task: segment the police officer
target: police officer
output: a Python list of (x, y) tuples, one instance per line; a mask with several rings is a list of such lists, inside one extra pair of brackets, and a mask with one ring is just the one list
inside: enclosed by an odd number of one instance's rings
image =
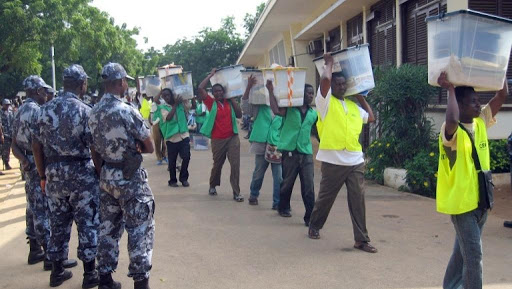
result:
[(120, 283), (113, 281), (111, 273), (117, 269), (119, 250), (119, 241), (125, 228), (129, 236), (128, 247), (130, 262), (128, 276), (133, 278), (135, 289), (142, 289), (149, 288), (148, 283), (154, 239), (154, 198), (147, 180), (147, 171), (140, 166), (142, 159), (141, 153), (152, 153), (154, 149), (151, 139), (149, 130), (139, 112), (123, 101), (122, 97), (128, 86), (126, 78), (132, 79), (121, 65), (117, 63), (110, 63), (104, 66), (102, 73), (105, 89), (105, 93), (101, 99), (93, 108), (90, 115), (89, 124), (93, 139), (93, 146), (100, 155), (104, 162), (100, 177), (100, 186), (101, 190), (100, 201), (100, 231), (98, 253), (98, 268), (100, 275), (100, 282), (99, 289), (121, 288)]
[[(26, 78), (23, 83), (27, 96), (27, 100), (22, 104), (14, 117), (12, 132), (12, 144), (11, 146), (14, 156), (19, 159), (23, 174), (26, 181), (25, 186), (27, 202), (26, 225), (27, 223), (26, 233), (29, 240), (30, 247), (30, 251), (28, 259), (28, 264), (35, 264), (44, 260), (46, 255), (41, 251), (41, 245), (46, 251), (49, 240), (50, 232), (49, 228), (47, 198), (41, 191), (40, 180), (39, 176), (37, 172), (32, 151), (33, 127), (35, 123), (40, 109), (40, 105), (44, 104), (46, 97), (46, 89), (50, 87), (45, 83), (43, 79), (36, 75), (33, 75)], [(63, 265), (68, 268), (76, 266), (76, 260), (67, 260)], [(45, 259), (44, 266), (45, 271), (51, 269), (51, 264)]]
[(91, 288), (97, 286), (99, 282), (98, 274), (95, 268), (95, 260), (97, 249), (99, 218), (99, 180), (91, 158), (91, 149), (92, 138), (88, 125), (90, 108), (78, 98), (86, 92), (87, 86), (87, 75), (81, 66), (74, 64), (64, 70), (63, 77), (64, 92), (57, 98), (41, 107), (34, 133), (34, 138), (32, 146), (42, 187), (48, 197), (49, 214), (51, 229), (51, 235), (48, 250), (48, 255), (53, 264), (52, 272), (50, 278), (50, 286), (55, 287), (72, 277), (72, 272), (64, 270), (62, 262), (67, 259), (72, 222), (76, 223), (79, 237), (78, 258), (83, 261), (84, 271), (82, 288)]
[(14, 119), (14, 115), (11, 109), (10, 110), (11, 102), (9, 99), (4, 99), (2, 102), (1, 119), (2, 129), (4, 141), (2, 145), (2, 160), (4, 164), (4, 168), (7, 170), (11, 170), (11, 166), (9, 165), (10, 157), (10, 149), (12, 141), (12, 126)]

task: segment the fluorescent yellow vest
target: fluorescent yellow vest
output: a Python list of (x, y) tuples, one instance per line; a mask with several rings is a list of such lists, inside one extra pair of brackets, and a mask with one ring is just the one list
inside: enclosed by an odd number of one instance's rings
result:
[(144, 119), (149, 119), (151, 108), (152, 102), (147, 100), (148, 99), (143, 98), (140, 110), (140, 112)]
[(317, 128), (320, 138), (320, 150), (346, 150), (354, 152), (362, 152), (362, 148), (359, 142), (359, 137), (362, 130), (363, 122), (359, 109), (356, 103), (348, 99), (344, 99), (347, 109), (346, 113), (340, 101), (333, 96), (332, 95), (329, 104), (328, 111), (323, 121), (320, 116), (318, 117)]
[[(441, 135), (439, 137), (439, 160), (436, 199), (438, 212), (451, 215), (456, 215), (465, 213), (473, 210), (478, 207), (479, 195), (479, 190), (478, 177), (472, 156), (472, 146), (471, 141), (467, 133), (459, 127), (457, 130), (457, 141), (456, 160), (452, 169), (450, 163), (444, 148)], [(486, 126), (482, 118), (476, 118), (474, 122), (475, 133), (474, 137), (475, 143), (482, 170), (490, 170), (490, 157)]]

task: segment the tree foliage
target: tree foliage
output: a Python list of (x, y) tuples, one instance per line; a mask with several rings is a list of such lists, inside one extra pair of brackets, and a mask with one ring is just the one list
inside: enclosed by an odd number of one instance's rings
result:
[[(233, 17), (223, 18), (219, 29), (205, 28), (192, 38), (184, 38), (166, 46), (161, 52), (153, 47), (145, 52), (137, 49), (137, 44), (133, 37), (139, 33), (139, 28), (128, 29), (126, 24), (117, 25), (109, 15), (90, 5), (91, 0), (0, 0), (0, 79), (1, 95), (11, 97), (18, 91), (22, 89), (21, 84), (23, 79), (30, 74), (40, 74), (49, 85), (52, 81), (51, 57), (50, 50), (53, 43), (55, 55), (57, 88), (61, 87), (61, 76), (64, 68), (73, 63), (81, 64), (90, 77), (89, 86), (91, 90), (99, 89), (101, 67), (108, 62), (120, 62), (132, 76), (156, 74), (156, 67), (173, 62), (184, 66), (185, 70), (192, 71), (195, 85), (204, 78), (212, 68), (234, 64), (243, 48), (245, 41), (236, 30)], [(246, 14), (244, 27), (247, 31), (247, 36), (251, 32), (264, 8), (264, 3), (257, 7), (255, 15)]]
[(54, 45), (55, 53), (57, 88), (61, 86), (61, 75), (64, 68), (74, 62), (82, 65), (91, 78), (89, 85), (93, 90), (97, 87), (102, 66), (109, 61), (121, 62), (129, 73), (135, 74), (142, 69), (141, 62), (143, 55), (136, 47), (136, 42), (131, 36), (138, 34), (138, 29), (127, 29), (125, 24), (120, 26), (115, 24), (114, 19), (107, 14), (89, 5), (90, 0), (1, 0), (0, 25), (0, 85), (4, 88), (2, 92), (9, 96), (21, 89), (21, 82), (28, 74), (39, 74), (50, 84), (52, 79), (50, 46)]
[(244, 25), (243, 25), (246, 30), (245, 37), (248, 38), (254, 29), (258, 20), (263, 12), (265, 7), (265, 3), (261, 3), (261, 4), (257, 6), (255, 14), (246, 13), (244, 17)]
[(192, 72), (195, 87), (210, 72), (212, 68), (227, 66), (235, 63), (243, 48), (245, 42), (237, 32), (233, 17), (223, 18), (221, 27), (217, 30), (206, 28), (199, 32), (199, 34), (191, 39), (185, 38), (181, 39), (170, 45), (164, 47), (164, 53), (160, 60), (161, 65), (170, 63), (181, 64), (184, 68), (184, 70)]

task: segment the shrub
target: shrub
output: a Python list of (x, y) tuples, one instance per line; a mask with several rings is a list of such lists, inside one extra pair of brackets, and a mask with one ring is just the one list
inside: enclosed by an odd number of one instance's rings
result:
[(407, 182), (413, 192), (429, 196), (433, 195), (435, 191), (435, 173), (437, 169), (437, 138), (432, 131), (432, 124), (425, 114), (430, 98), (434, 96), (437, 90), (426, 83), (427, 75), (427, 67), (406, 64), (398, 68), (377, 69), (375, 73), (376, 79), (376, 87), (368, 99), (378, 119), (377, 123), (372, 134), (378, 138), (370, 146), (367, 151), (367, 156), (369, 160), (367, 167), (367, 177), (382, 183), (383, 179), (383, 172), (386, 167), (392, 167), (408, 169)]
[(510, 165), (509, 154), (507, 150), (507, 142), (506, 138), (501, 140), (489, 140), (490, 156), (490, 160), (491, 170), (495, 173), (503, 173), (510, 172)]

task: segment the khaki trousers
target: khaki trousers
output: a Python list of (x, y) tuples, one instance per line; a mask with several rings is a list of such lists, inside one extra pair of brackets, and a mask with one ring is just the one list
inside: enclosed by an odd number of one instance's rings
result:
[(238, 135), (235, 135), (227, 139), (211, 139), (211, 143), (213, 159), (213, 165), (210, 178), (210, 187), (213, 188), (221, 184), (221, 174), (223, 165), (227, 157), (230, 164), (231, 170), (230, 181), (234, 195), (240, 195), (240, 189), (239, 183), (240, 175), (240, 140)]
[(354, 238), (356, 242), (370, 242), (366, 226), (365, 211), (364, 169), (364, 164), (353, 166), (340, 166), (322, 162), (321, 168), (322, 176), (319, 193), (312, 212), (310, 222), (310, 227), (314, 229), (320, 230), (325, 223), (336, 198), (343, 185), (346, 184), (347, 188), (347, 198), (349, 210), (353, 226)]
[(155, 148), (155, 152), (157, 159), (157, 160), (161, 161), (165, 156), (166, 158), (167, 152), (166, 145), (164, 140), (160, 129), (159, 124), (157, 124), (152, 126), (153, 140), (154, 138)]

